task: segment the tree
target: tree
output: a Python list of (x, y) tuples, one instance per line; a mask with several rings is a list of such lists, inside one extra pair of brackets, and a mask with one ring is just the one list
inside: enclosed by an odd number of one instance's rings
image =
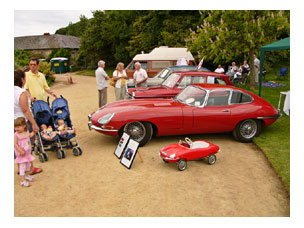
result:
[[(250, 58), (250, 64), (251, 72), (253, 72), (253, 57), (254, 53), (258, 53), (260, 47), (264, 45), (275, 41), (279, 38), (283, 38), (289, 36), (290, 32), (290, 25), (289, 23), (290, 11), (272, 11), (252, 10), (240, 11), (224, 10), (222, 11), (200, 11), (202, 21), (202, 24), (197, 27), (196, 31), (190, 29), (191, 34), (187, 39), (187, 44), (190, 50), (196, 52), (201, 56), (205, 56), (209, 59), (213, 59), (213, 63), (218, 64), (222, 62), (229, 62), (248, 57)], [(254, 90), (255, 84), (253, 75), (251, 73), (250, 88)]]

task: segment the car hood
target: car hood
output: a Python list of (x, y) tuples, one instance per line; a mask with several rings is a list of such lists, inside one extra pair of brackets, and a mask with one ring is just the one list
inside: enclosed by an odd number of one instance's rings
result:
[(176, 89), (172, 89), (164, 86), (155, 86), (151, 87), (141, 88), (137, 88), (129, 89), (128, 91), (129, 95), (133, 96), (133, 93), (135, 97), (164, 97), (168, 96), (170, 97), (174, 96), (178, 94), (180, 90)]
[(102, 116), (107, 114), (110, 113), (114, 113), (119, 114), (117, 113), (132, 112), (136, 112), (141, 111), (139, 110), (145, 111), (152, 108), (154, 110), (158, 108), (170, 107), (174, 107), (178, 105), (180, 105), (180, 103), (171, 99), (152, 99), (144, 100), (146, 99), (140, 100), (142, 99), (136, 100), (137, 99), (133, 100), (125, 100), (112, 102), (104, 106), (98, 110), (94, 113), (92, 114), (98, 114), (98, 116)]
[(164, 155), (169, 156), (173, 154), (179, 155), (189, 150), (190, 149), (183, 146), (181, 146), (178, 142), (177, 144), (173, 144), (166, 146), (161, 149), (161, 153)]

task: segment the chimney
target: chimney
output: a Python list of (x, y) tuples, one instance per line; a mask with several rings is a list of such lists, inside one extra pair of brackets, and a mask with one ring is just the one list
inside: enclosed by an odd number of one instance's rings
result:
[(47, 32), (42, 35), (46, 36), (49, 36), (50, 34), (51, 33)]

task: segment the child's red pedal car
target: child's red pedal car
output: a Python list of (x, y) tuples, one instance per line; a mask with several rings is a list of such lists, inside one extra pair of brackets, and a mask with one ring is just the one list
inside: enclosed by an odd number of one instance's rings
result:
[(187, 166), (187, 161), (202, 159), (203, 158), (208, 157), (208, 163), (211, 165), (215, 164), (216, 160), (216, 156), (215, 154), (220, 151), (219, 147), (218, 146), (206, 141), (202, 140), (200, 140), (193, 142), (188, 138), (186, 136), (185, 141), (187, 142), (180, 141), (179, 143), (173, 144), (163, 147), (160, 151), (160, 155), (163, 160), (165, 163), (170, 162), (172, 163), (176, 161), (178, 169), (181, 171), (185, 170)]

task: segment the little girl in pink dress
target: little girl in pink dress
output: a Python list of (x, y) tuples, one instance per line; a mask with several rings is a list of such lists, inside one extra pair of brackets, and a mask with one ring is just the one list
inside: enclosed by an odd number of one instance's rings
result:
[(31, 154), (31, 146), (30, 137), (33, 137), (34, 133), (29, 133), (27, 129), (27, 125), (24, 118), (22, 117), (18, 117), (20, 118), (15, 119), (14, 124), (15, 131), (14, 140), (15, 155), (16, 155), (15, 163), (19, 164), (19, 173), (21, 181), (21, 186), (26, 187), (28, 187), (32, 185), (27, 181), (34, 181), (34, 177), (30, 175), (30, 172), (33, 167), (31, 167), (31, 162), (35, 159)]

